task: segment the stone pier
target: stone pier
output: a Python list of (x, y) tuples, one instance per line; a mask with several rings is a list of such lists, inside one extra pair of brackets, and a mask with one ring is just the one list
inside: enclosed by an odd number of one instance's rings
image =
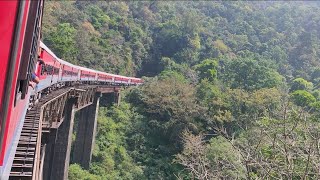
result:
[(78, 111), (77, 123), (76, 138), (74, 144), (72, 158), (72, 163), (76, 163), (82, 166), (84, 168), (88, 170), (91, 159), (93, 149), (94, 145), (95, 135), (96, 133), (97, 121), (99, 102), (101, 94), (97, 93), (95, 96), (94, 102), (90, 105)]
[(55, 179), (60, 180), (67, 180), (68, 178), (68, 174), (70, 158), (70, 154), (71, 148), (72, 138), (74, 119), (74, 110), (75, 98), (70, 98), (72, 99), (69, 99), (65, 108), (65, 114), (64, 119), (61, 125), (59, 126), (55, 143), (55, 146), (53, 152), (53, 156), (52, 167), (50, 175), (50, 179), (53, 180)]

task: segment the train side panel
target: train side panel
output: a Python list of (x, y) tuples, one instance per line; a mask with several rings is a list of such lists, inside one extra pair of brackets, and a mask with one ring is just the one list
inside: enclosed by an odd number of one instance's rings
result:
[(18, 77), (20, 69), (20, 65), (22, 61), (27, 61), (30, 59), (21, 59), (21, 57), (25, 41), (26, 28), (28, 21), (28, 17), (30, 5), (30, 0), (25, 1), (0, 1), (0, 20), (1, 24), (0, 29), (1, 36), (0, 37), (0, 55), (1, 59), (0, 76), (1, 83), (0, 88), (0, 163), (0, 179), (7, 179), (9, 175), (14, 156), (21, 131), (25, 114), (27, 109), (30, 95), (29, 91), (25, 92), (22, 97), (18, 81)]
[(57, 61), (55, 57), (47, 52), (44, 48), (43, 50), (42, 48), (39, 61), (37, 62), (36, 69), (36, 75), (39, 77), (40, 81), (39, 83), (36, 87), (36, 92), (40, 91), (48, 87), (57, 82), (58, 74), (57, 70), (59, 70), (60, 63), (58, 62)]
[[(26, 101), (22, 101), (14, 105), (14, 101), (17, 81), (17, 77), (19, 69), (20, 58), (21, 56), (23, 43), (28, 11), (29, 9), (29, 2), (7, 1), (0, 1), (0, 22), (2, 22), (0, 28), (1, 37), (0, 50), (1, 57), (0, 78), (2, 82), (0, 86), (0, 113), (0, 146), (1, 144), (0, 153), (0, 169), (1, 175), (4, 168), (2, 166), (7, 164), (10, 155), (9, 154), (12, 147), (12, 139), (16, 133), (15, 129), (20, 119), (19, 117), (23, 114), (23, 111), (16, 114), (12, 113), (15, 112), (17, 108), (19, 108), (21, 103), (22, 105)], [(19, 6), (23, 10), (19, 11)], [(15, 50), (10, 48), (15, 47)]]
[(73, 68), (71, 66), (64, 64), (62, 66), (62, 74), (61, 81), (72, 81), (73, 75), (72, 77), (73, 73)]
[(52, 72), (52, 79), (51, 83), (54, 84), (58, 82), (59, 78), (59, 74), (61, 67), (60, 69), (61, 63), (56, 60), (55, 61), (55, 62), (52, 68), (53, 69)]

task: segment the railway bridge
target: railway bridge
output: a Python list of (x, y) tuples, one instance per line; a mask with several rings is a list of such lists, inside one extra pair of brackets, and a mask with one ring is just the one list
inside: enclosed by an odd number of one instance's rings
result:
[[(74, 163), (80, 164), (83, 168), (88, 169), (93, 149), (94, 142), (97, 123), (97, 117), (100, 98), (104, 95), (108, 96), (107, 100), (117, 103), (120, 103), (120, 86), (100, 85), (77, 85), (73, 87), (65, 87), (44, 95), (40, 100), (29, 109), (25, 117), (20, 137), (14, 158), (9, 179), (28, 179), (37, 180), (44, 179), (48, 180), (67, 179), (70, 160)], [(76, 132), (76, 139), (72, 138)], [(73, 152), (70, 151), (73, 143)]]
[[(119, 92), (121, 87), (138, 85), (143, 84), (143, 79), (105, 72), (76, 65), (58, 57), (41, 40), (41, 29), (44, 0), (27, 1), (0, 1), (0, 30), (2, 38), (0, 52), (1, 61), (0, 70), (0, 180), (15, 179), (29, 179), (36, 180), (43, 179), (54, 180), (67, 179), (70, 159), (85, 168), (89, 167), (96, 129), (97, 113), (100, 99), (103, 94), (112, 94), (114, 98), (108, 102), (112, 101), (119, 103)], [(77, 138), (72, 138), (75, 133)]]

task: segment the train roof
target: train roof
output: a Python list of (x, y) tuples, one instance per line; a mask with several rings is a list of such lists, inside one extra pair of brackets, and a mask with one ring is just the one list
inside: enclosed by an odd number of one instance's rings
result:
[(131, 77), (131, 79), (137, 80), (141, 80), (141, 78), (139, 78)]
[(47, 51), (49, 54), (53, 56), (53, 57), (58, 59), (58, 57), (45, 45), (41, 40), (40, 42), (40, 47)]
[(63, 60), (59, 58), (57, 58), (58, 61), (62, 64), (63, 64), (73, 67), (77, 67), (77, 66), (73, 64)]

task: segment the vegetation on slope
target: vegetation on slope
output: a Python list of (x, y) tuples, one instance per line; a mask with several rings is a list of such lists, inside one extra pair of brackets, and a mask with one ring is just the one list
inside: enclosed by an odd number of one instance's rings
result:
[(100, 70), (127, 75), (147, 76), (144, 85), (125, 91), (124, 101), (121, 106), (100, 110), (97, 140), (92, 164), (88, 172), (75, 165), (71, 165), (69, 179), (245, 179), (266, 179), (270, 178), (289, 179), (319, 179), (319, 125), (320, 93), (318, 89), (320, 76), (319, 58), (320, 54), (319, 12), (320, 7), (318, 2), (145, 2), (87, 2), (83, 1), (67, 2), (46, 2), (43, 29), (44, 42), (59, 56), (71, 62)]

